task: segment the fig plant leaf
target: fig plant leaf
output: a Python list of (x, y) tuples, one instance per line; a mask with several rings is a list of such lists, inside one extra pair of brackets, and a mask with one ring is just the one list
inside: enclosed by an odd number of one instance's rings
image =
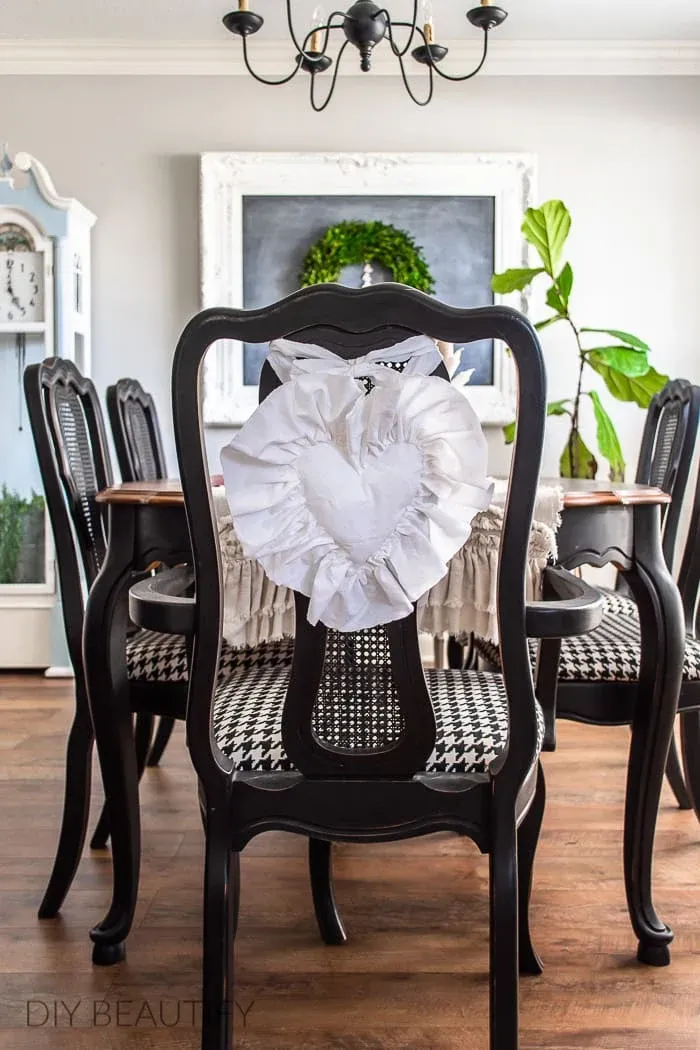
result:
[(619, 439), (613, 423), (602, 403), (597, 391), (589, 391), (588, 396), (592, 401), (597, 430), (596, 436), (599, 449), (608, 461), (610, 469), (610, 480), (615, 481), (624, 481), (625, 464)]
[(601, 347), (586, 352), (589, 363), (596, 371), (600, 365), (609, 368), (626, 376), (644, 376), (649, 370), (648, 354), (644, 351), (621, 346), (616, 347)]
[(574, 478), (595, 479), (597, 472), (598, 464), (594, 455), (585, 443), (578, 430), (573, 428), (560, 458), (560, 476), (564, 478)]
[(566, 319), (558, 314), (538, 322), (536, 322), (534, 326), (538, 332), (542, 331), (554, 324)]
[[(592, 405), (598, 451), (608, 460), (611, 480), (624, 480), (625, 465), (620, 442), (613, 423), (596, 390), (583, 390), (588, 368), (597, 374), (614, 398), (647, 408), (651, 399), (668, 382), (668, 377), (656, 371), (649, 363), (650, 346), (637, 336), (617, 328), (582, 326), (576, 324), (570, 312), (570, 301), (574, 286), (574, 274), (571, 264), (562, 258), (571, 226), (571, 215), (561, 200), (549, 200), (539, 207), (527, 209), (521, 228), (526, 241), (534, 247), (542, 263), (542, 267), (514, 269), (493, 276), (491, 289), (499, 295), (524, 290), (540, 275), (546, 274), (551, 282), (545, 293), (545, 301), (554, 314), (535, 323), (536, 331), (541, 332), (564, 320), (574, 339), (578, 355), (577, 384), (573, 396), (548, 404), (548, 415), (569, 415), (571, 420), (568, 439), (560, 459), (560, 472), (563, 477), (595, 478), (598, 467), (596, 458), (580, 432), (585, 420), (581, 419), (582, 398), (587, 397)], [(619, 342), (614, 345), (585, 345), (593, 335), (605, 335)], [(514, 440), (515, 424), (504, 427), (506, 444)]]
[(494, 275), (492, 282), (492, 290), (498, 294), (507, 294), (518, 291), (524, 290), (527, 286), (531, 284), (534, 278), (545, 272), (543, 267), (533, 269), (509, 269), (498, 275)]
[(647, 408), (654, 394), (661, 390), (668, 380), (667, 376), (661, 375), (651, 368), (641, 376), (627, 376), (611, 367), (600, 364), (593, 366), (595, 370), (603, 379), (609, 391), (620, 401), (633, 402), (643, 408)]
[(650, 348), (647, 344), (637, 337), (629, 333), (614, 329), (581, 327), (580, 332), (585, 333), (602, 334), (609, 335), (627, 345), (643, 351), (650, 352)]
[(562, 252), (571, 227), (571, 217), (564, 203), (558, 199), (545, 202), (540, 208), (528, 208), (522, 226), (522, 231), (527, 241), (534, 246), (543, 264), (545, 271), (553, 278), (559, 268)]
[[(571, 415), (571, 410), (568, 406), (571, 404), (571, 399), (563, 399), (548, 404), (547, 409), (547, 416), (553, 416)], [(503, 426), (503, 430), (504, 438), (507, 445), (512, 444), (515, 438), (515, 422)]]

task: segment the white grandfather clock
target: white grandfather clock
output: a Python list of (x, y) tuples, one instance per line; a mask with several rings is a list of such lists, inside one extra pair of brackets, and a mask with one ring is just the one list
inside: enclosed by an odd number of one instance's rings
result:
[(45, 667), (65, 663), (60, 617), (55, 614), (56, 592), (49, 524), (44, 509), (40, 475), (24, 405), (22, 374), (25, 366), (53, 355), (73, 360), (82, 371), (89, 374), (91, 360), (90, 265), (91, 230), (96, 217), (78, 201), (59, 196), (45, 167), (27, 153), (18, 153), (11, 161), (6, 150), (0, 165), (0, 668)]

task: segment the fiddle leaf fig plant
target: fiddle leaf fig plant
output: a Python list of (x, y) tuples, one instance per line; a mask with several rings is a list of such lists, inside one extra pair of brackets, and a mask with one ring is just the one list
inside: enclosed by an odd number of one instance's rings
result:
[[(590, 402), (596, 427), (595, 440), (597, 450), (608, 462), (611, 481), (624, 481), (625, 464), (617, 432), (597, 390), (586, 388), (591, 369), (601, 377), (608, 391), (618, 400), (632, 402), (645, 409), (654, 394), (664, 386), (669, 377), (656, 372), (649, 362), (650, 347), (636, 336), (618, 329), (578, 326), (570, 313), (570, 301), (574, 286), (574, 273), (570, 263), (561, 261), (571, 226), (571, 217), (562, 200), (549, 200), (540, 207), (527, 209), (522, 226), (524, 237), (536, 250), (542, 265), (535, 268), (510, 269), (493, 277), (492, 288), (496, 294), (506, 294), (523, 290), (543, 275), (550, 282), (545, 294), (545, 302), (553, 313), (534, 324), (539, 333), (563, 321), (571, 331), (579, 357), (576, 389), (572, 396), (549, 403), (547, 413), (551, 416), (569, 416), (570, 422), (568, 438), (560, 459), (560, 476), (571, 478), (596, 478), (598, 467), (596, 456), (589, 446), (594, 440), (591, 435), (582, 436), (581, 406), (585, 397)], [(504, 427), (505, 441), (510, 444), (514, 439), (515, 423)]]

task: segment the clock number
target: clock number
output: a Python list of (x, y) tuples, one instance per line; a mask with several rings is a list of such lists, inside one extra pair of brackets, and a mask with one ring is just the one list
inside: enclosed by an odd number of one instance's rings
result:
[(20, 272), (24, 273), (25, 271), (25, 264), (23, 263), (21, 263), (20, 268)]
[(34, 298), (33, 297), (30, 301), (29, 305), (33, 308), (36, 304), (36, 302)]
[(39, 290), (39, 289), (38, 285), (35, 284), (33, 288), (33, 293), (34, 295), (38, 294)]
[(15, 318), (14, 317), (13, 312), (9, 311), (7, 317), (8, 315), (8, 320), (11, 321)]
[(35, 282), (36, 280), (36, 274), (35, 272), (31, 272), (29, 277), (29, 281), (31, 282)]

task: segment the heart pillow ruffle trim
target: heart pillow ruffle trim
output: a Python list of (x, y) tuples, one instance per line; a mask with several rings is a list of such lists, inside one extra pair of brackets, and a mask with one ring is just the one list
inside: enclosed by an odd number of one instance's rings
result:
[(487, 446), (479, 421), (464, 395), (439, 378), (405, 377), (386, 369), (369, 395), (348, 375), (305, 375), (282, 385), (269, 395), (220, 455), (234, 530), (246, 555), (258, 559), (271, 581), (294, 589), (310, 597), (308, 619), (342, 631), (353, 631), (406, 617), (417, 600), (446, 574), (449, 560), (467, 540), (475, 514), (488, 507), (494, 486), (486, 476)]

